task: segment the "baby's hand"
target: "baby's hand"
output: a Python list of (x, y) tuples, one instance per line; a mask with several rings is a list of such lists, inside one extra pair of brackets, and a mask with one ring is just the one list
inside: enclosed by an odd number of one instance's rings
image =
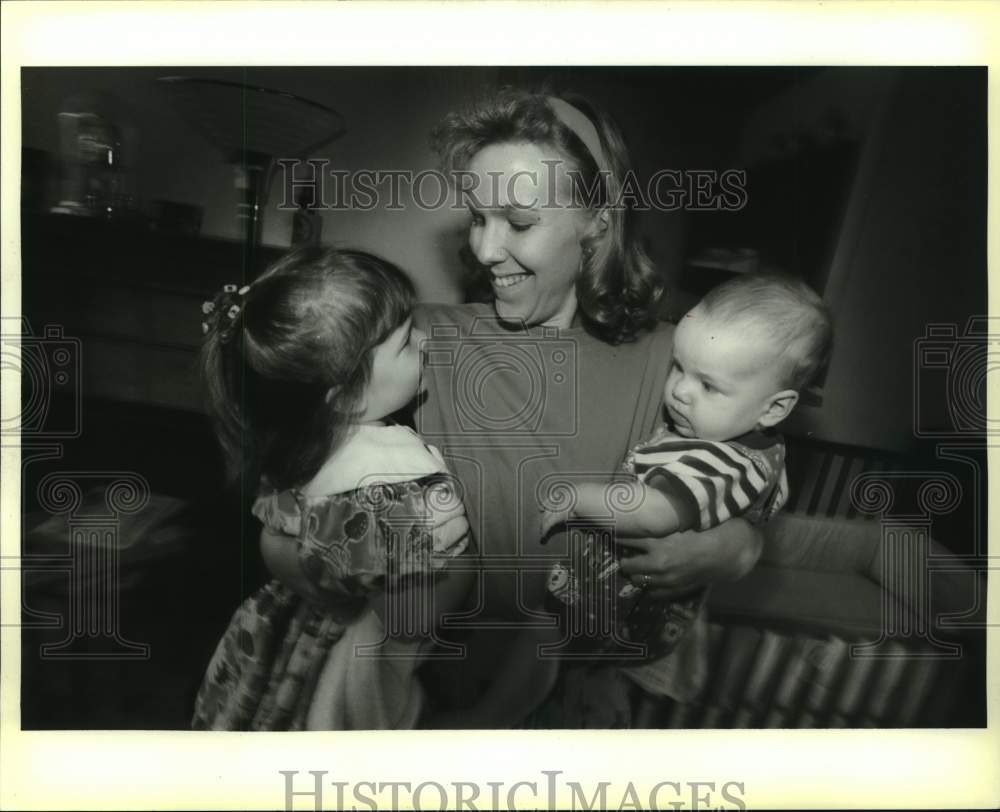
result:
[(539, 525), (539, 531), (540, 537), (544, 543), (549, 532), (558, 525), (569, 521), (573, 516), (572, 510), (553, 510), (542, 508)]

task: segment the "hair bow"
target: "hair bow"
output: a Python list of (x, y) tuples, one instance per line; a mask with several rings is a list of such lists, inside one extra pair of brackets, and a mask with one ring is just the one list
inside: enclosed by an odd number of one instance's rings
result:
[(206, 320), (202, 321), (202, 335), (207, 335), (213, 330), (217, 330), (223, 343), (228, 341), (231, 337), (236, 320), (242, 311), (244, 298), (251, 286), (238, 287), (234, 284), (226, 284), (218, 294), (211, 300), (204, 301), (201, 306), (202, 314), (206, 316)]

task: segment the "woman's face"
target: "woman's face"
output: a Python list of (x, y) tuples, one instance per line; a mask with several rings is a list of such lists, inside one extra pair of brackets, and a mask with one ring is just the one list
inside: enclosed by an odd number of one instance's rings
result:
[(503, 320), (523, 320), (527, 326), (543, 325), (569, 327), (577, 308), (575, 286), (582, 262), (582, 242), (593, 219), (586, 208), (573, 208), (566, 163), (557, 151), (526, 142), (489, 145), (477, 153), (469, 165), (465, 200), (472, 215), (469, 244), (477, 260), (491, 272), (496, 313)]

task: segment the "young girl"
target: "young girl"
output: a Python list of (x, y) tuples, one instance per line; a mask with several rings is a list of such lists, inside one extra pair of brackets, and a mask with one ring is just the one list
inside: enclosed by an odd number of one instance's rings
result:
[(312, 249), (289, 254), (248, 287), (227, 286), (214, 302), (205, 302), (203, 365), (220, 440), (234, 476), (260, 476), (261, 489), (252, 511), (264, 524), (263, 549), (271, 568), (289, 577), (268, 583), (238, 608), (210, 663), (195, 703), (194, 729), (263, 730), (412, 728), (421, 712), (422, 696), (414, 671), (433, 644), (436, 620), (463, 599), (471, 574), (467, 556), (459, 569), (454, 559), (468, 549), (469, 529), (458, 491), (440, 455), (409, 429), (385, 420), (414, 399), (421, 387), (420, 333), (411, 326), (412, 285), (397, 267), (366, 253)]

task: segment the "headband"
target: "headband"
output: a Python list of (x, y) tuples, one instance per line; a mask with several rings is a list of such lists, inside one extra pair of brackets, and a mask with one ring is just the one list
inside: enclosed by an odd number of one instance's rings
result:
[(610, 167), (601, 146), (601, 141), (597, 130), (590, 118), (577, 108), (560, 98), (553, 96), (548, 96), (546, 101), (558, 120), (562, 123), (578, 137), (592, 155), (600, 173), (610, 172)]

